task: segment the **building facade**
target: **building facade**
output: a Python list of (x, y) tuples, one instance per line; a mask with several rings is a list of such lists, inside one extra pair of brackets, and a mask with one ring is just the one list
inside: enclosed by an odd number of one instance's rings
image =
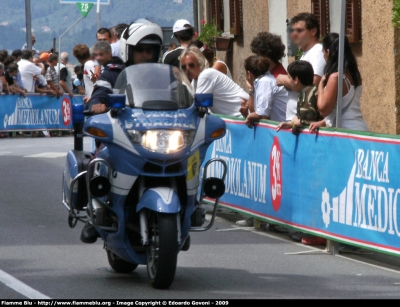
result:
[[(362, 98), (362, 111), (371, 131), (379, 133), (392, 134), (400, 134), (400, 114), (397, 109), (400, 105), (400, 93), (397, 85), (400, 80), (400, 42), (399, 29), (394, 28), (391, 21), (392, 15), (393, 0), (347, 0), (346, 13), (346, 32), (358, 61), (363, 80), (364, 90)], [(321, 23), (321, 34), (340, 31), (340, 1), (334, 0), (199, 0), (199, 21), (202, 17), (207, 23), (214, 20), (219, 24), (224, 36), (232, 37), (233, 45), (230, 51), (222, 52), (217, 52), (217, 57), (227, 63), (231, 70), (235, 81), (245, 88), (245, 72), (243, 67), (245, 58), (252, 54), (250, 47), (253, 37), (259, 32), (266, 31), (280, 35), (288, 48), (287, 20), (302, 12), (311, 12), (317, 15)], [(294, 57), (286, 57), (283, 61), (284, 66), (293, 61)]]

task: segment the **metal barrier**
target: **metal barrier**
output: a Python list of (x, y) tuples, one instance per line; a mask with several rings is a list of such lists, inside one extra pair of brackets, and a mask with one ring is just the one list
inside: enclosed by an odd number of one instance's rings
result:
[[(400, 140), (398, 136), (367, 133), (359, 133), (352, 131), (323, 129), (317, 134), (311, 134), (306, 130), (296, 136), (289, 130), (276, 132), (277, 123), (263, 122), (253, 129), (249, 129), (242, 120), (223, 117), (227, 125), (227, 134), (224, 139), (216, 141), (209, 149), (206, 159), (217, 158), (225, 160), (228, 166), (228, 173), (225, 181), (226, 193), (220, 200), (220, 204), (227, 208), (268, 222), (282, 225), (332, 240), (395, 255), (400, 255), (400, 229), (398, 205), (400, 201), (400, 177), (396, 175), (400, 166)], [(209, 176), (218, 176), (222, 171), (216, 167), (209, 167)]]
[(72, 130), (72, 104), (79, 104), (83, 103), (83, 96), (75, 96), (71, 98), (67, 94), (58, 98), (46, 95), (34, 94), (30, 94), (25, 98), (19, 95), (0, 95), (0, 131), (8, 132), (17, 131), (30, 131), (53, 130)]

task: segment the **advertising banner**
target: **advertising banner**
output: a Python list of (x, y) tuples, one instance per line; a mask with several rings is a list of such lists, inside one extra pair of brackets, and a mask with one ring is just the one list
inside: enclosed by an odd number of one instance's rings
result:
[(69, 130), (73, 129), (71, 113), (72, 109), (72, 104), (83, 104), (83, 96), (77, 96), (72, 99), (66, 95), (59, 98), (41, 95), (29, 95), (25, 98), (19, 95), (0, 95), (0, 131), (16, 131), (33, 130), (37, 131), (42, 130)]
[[(374, 135), (346, 131), (322, 130), (317, 134), (311, 134), (306, 130), (296, 136), (290, 129), (276, 132), (276, 124), (263, 122), (253, 129), (249, 129), (242, 120), (224, 118), (227, 125), (227, 134), (225, 138), (217, 141), (208, 149), (207, 158), (220, 158), (226, 161), (229, 170), (225, 182), (227, 191), (220, 201), (222, 206), (271, 222), (285, 225), (326, 238), (392, 254), (400, 255), (400, 177), (397, 172), (400, 168), (400, 139), (395, 136)], [(220, 178), (222, 171), (219, 164), (212, 164), (209, 169), (209, 175)]]

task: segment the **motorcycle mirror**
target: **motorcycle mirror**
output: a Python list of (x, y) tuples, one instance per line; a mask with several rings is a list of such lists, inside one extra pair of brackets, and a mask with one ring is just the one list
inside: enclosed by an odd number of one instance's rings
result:
[(108, 107), (112, 109), (123, 109), (125, 106), (126, 96), (123, 94), (109, 94), (108, 96), (109, 98)]
[(195, 107), (200, 108), (202, 107), (209, 108), (213, 106), (213, 94), (196, 94), (195, 97)]
[(72, 108), (72, 120), (74, 124), (83, 123), (84, 121), (84, 105), (82, 104), (74, 104)]

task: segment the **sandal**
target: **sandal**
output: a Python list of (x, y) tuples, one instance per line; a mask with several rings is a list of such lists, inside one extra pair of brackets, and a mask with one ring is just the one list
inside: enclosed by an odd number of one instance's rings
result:
[(274, 231), (278, 233), (289, 233), (289, 229), (283, 226), (277, 225), (270, 225), (270, 230)]
[(301, 232), (295, 231), (289, 231), (289, 237), (293, 239), (293, 240), (297, 242), (301, 242), (302, 238), (305, 237), (306, 234)]
[(324, 238), (313, 236), (311, 237), (303, 237), (301, 241), (301, 243), (302, 243), (306, 245), (326, 245), (327, 240)]

